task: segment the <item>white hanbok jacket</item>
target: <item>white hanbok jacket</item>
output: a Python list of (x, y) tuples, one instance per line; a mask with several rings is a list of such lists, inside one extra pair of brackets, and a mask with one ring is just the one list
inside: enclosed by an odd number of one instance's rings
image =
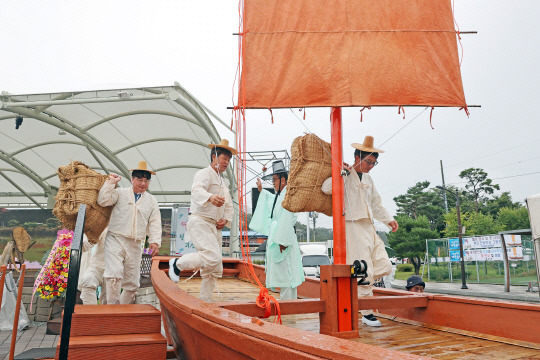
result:
[[(346, 221), (353, 221), (363, 219), (377, 220), (387, 225), (394, 219), (382, 205), (381, 197), (375, 187), (372, 179), (370, 175), (365, 172), (362, 176), (361, 182), (356, 172), (352, 171), (345, 179), (344, 186), (345, 186), (344, 203), (346, 213), (345, 218)], [(326, 194), (332, 194), (332, 178), (330, 177), (323, 182), (322, 191)]]
[(147, 234), (149, 238), (149, 243), (154, 243), (161, 247), (162, 228), (161, 223), (161, 218), (158, 203), (155, 197), (147, 192), (143, 193), (136, 203), (132, 187), (126, 188), (115, 188), (115, 184), (107, 180), (100, 190), (97, 201), (98, 205), (103, 206), (110, 206), (114, 205), (111, 215), (108, 227), (108, 232), (140, 241), (144, 241)]

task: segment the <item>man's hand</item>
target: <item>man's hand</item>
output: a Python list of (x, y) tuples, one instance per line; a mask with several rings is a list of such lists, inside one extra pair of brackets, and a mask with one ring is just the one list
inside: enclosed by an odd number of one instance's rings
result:
[(259, 191), (260, 192), (261, 192), (263, 188), (262, 186), (261, 179), (259, 178), (257, 178), (257, 187)]
[(119, 175), (112, 173), (109, 176), (109, 180), (112, 184), (116, 185), (121, 179), (121, 177)]
[(159, 251), (159, 246), (155, 243), (151, 243), (149, 246), (149, 250), (152, 257), (156, 255), (158, 255)]
[(221, 207), (224, 203), (225, 201), (225, 197), (217, 195), (211, 195), (211, 196), (209, 199), (210, 203), (217, 207)]
[(397, 221), (394, 220), (387, 224), (391, 227), (391, 231), (393, 232), (396, 232), (398, 230), (399, 226), (397, 222)]
[(221, 220), (217, 221), (216, 226), (217, 229), (220, 230), (227, 224), (227, 220), (225, 219), (219, 219)]
[(281, 254), (283, 251), (283, 250), (287, 249), (287, 246), (284, 246), (280, 244), (280, 246), (279, 244)]

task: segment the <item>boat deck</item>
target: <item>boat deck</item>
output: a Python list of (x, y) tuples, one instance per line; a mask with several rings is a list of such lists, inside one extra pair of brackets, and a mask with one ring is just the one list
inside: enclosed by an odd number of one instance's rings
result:
[[(427, 325), (380, 314), (376, 314), (382, 323), (383, 327), (375, 328), (360, 324), (360, 338), (351, 340), (418, 355), (439, 359), (540, 359), (540, 344), (535, 345), (493, 336), (439, 327), (431, 328)], [(218, 281), (218, 291), (214, 292), (212, 302), (239, 302), (254, 301), (258, 294), (258, 287), (241, 279), (223, 278)], [(319, 314), (312, 314), (284, 315), (282, 319), (284, 325), (312, 332), (319, 333)], [(193, 278), (186, 282), (182, 279), (178, 285), (183, 290), (194, 296), (198, 296), (201, 278)], [(279, 299), (279, 293), (270, 292), (273, 296)], [(272, 321), (273, 317), (267, 320)]]

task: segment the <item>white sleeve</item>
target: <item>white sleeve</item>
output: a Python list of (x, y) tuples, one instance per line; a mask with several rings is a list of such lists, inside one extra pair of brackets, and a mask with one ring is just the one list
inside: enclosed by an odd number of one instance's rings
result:
[(162, 233), (162, 229), (161, 216), (157, 200), (153, 199), (153, 209), (148, 222), (147, 231), (149, 238), (148, 240), (149, 244), (155, 243), (161, 248)]
[(195, 204), (199, 206), (203, 206), (209, 199), (213, 195), (207, 191), (210, 186), (210, 179), (205, 172), (197, 172), (194, 177), (192, 186), (191, 191), (191, 199)]
[(321, 188), (322, 192), (328, 195), (331, 195), (332, 193), (332, 177), (328, 177), (323, 183)]
[(371, 207), (373, 211), (373, 217), (378, 220), (382, 222), (386, 225), (390, 222), (394, 220), (392, 216), (390, 216), (388, 212), (382, 205), (382, 201), (380, 196), (373, 183), (372, 184), (372, 200)]
[(99, 192), (97, 200), (97, 204), (104, 207), (115, 205), (117, 203), (119, 196), (118, 190), (115, 189), (115, 185), (110, 180), (106, 180)]

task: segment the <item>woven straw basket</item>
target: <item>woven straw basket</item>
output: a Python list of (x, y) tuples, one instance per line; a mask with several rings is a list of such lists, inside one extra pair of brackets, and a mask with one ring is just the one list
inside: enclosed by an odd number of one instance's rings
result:
[(314, 211), (323, 213), (332, 217), (332, 196), (324, 194), (321, 189), (322, 184), (327, 178), (331, 177), (331, 145), (312, 134), (308, 134), (294, 139), (291, 149), (291, 162), (286, 194), (282, 206), (286, 209), (292, 212), (303, 212)]
[(67, 229), (74, 230), (76, 222), (79, 205), (83, 204), (87, 205), (85, 224), (84, 229), (90, 243), (95, 244), (98, 242), (101, 234), (107, 226), (111, 215), (112, 207), (102, 207), (96, 204), (99, 191), (108, 177), (93, 170), (83, 163), (78, 161), (74, 161), (70, 164), (59, 168), (58, 173), (60, 184), (53, 213), (63, 224)]

